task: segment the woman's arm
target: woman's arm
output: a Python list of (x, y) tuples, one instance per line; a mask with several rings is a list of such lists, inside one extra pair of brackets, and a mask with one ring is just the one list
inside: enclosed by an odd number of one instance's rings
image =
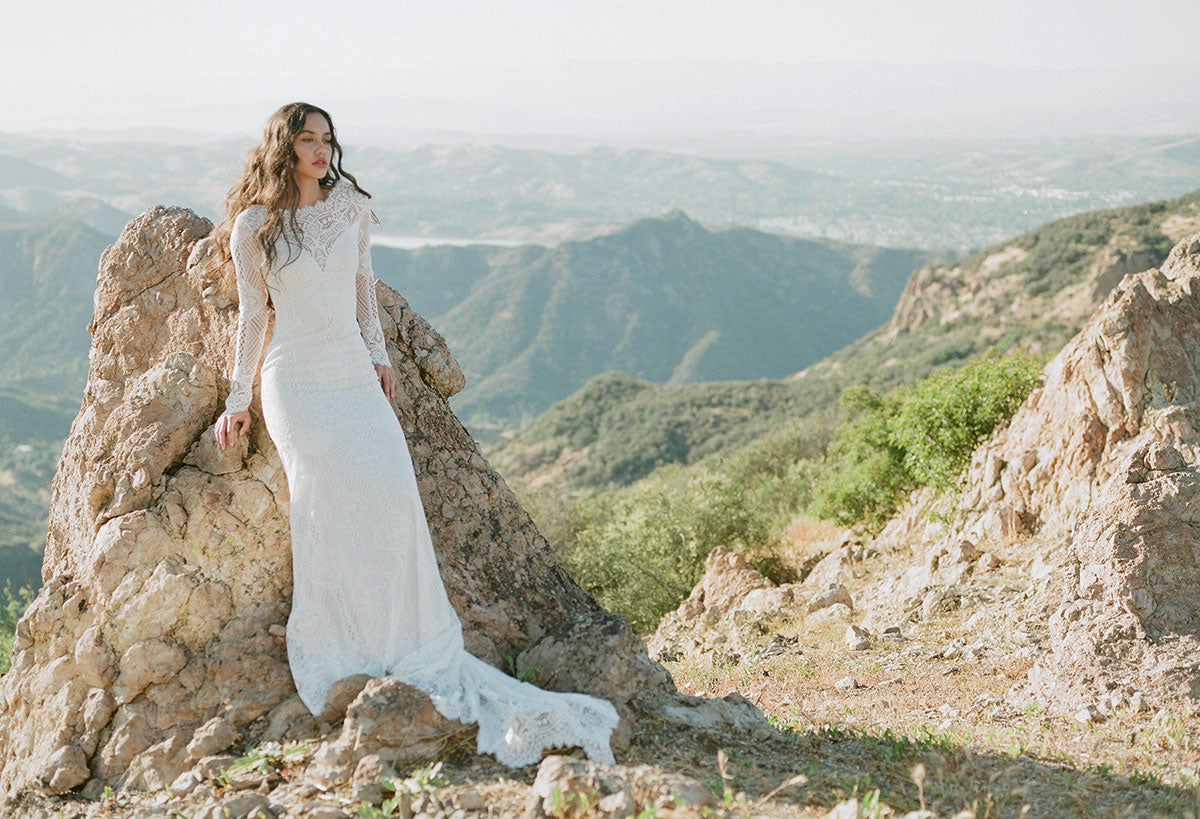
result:
[(371, 211), (364, 205), (360, 219), (358, 239), (359, 263), (356, 276), (357, 318), (362, 336), (370, 354), (382, 387), (389, 400), (394, 399), (395, 380), (381, 327), (370, 248), (369, 223)]
[(231, 376), (231, 387), (222, 417), (218, 421), (216, 435), (218, 444), (223, 450), (226, 436), (233, 434), (236, 425), (244, 436), (249, 425), (248, 409), (253, 397), (253, 384), (262, 355), (268, 321), (267, 290), (259, 269), (264, 251), (254, 234), (259, 223), (249, 208), (236, 217), (231, 233), (230, 244), (236, 275), (239, 306), (234, 369)]

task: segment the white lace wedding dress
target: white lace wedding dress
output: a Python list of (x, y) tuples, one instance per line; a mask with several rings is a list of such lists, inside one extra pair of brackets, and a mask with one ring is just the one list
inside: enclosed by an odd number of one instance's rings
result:
[(465, 651), (460, 624), (441, 580), (404, 432), (380, 386), (372, 363), (389, 364), (378, 314), (370, 252), (367, 198), (342, 179), (316, 204), (295, 210), (303, 234), (299, 249), (279, 239), (276, 260), (265, 285), (258, 271), (263, 252), (253, 236), (267, 212), (256, 204), (236, 217), (231, 239), (240, 303), (235, 367), (225, 412), (248, 409), (268, 322), (268, 290), (275, 314), (274, 332), (262, 363), (262, 410), (267, 429), (280, 454), (289, 485), (294, 597), (285, 635), (290, 669), (301, 699), (314, 715), (322, 712), (331, 683), (355, 673), (395, 677), (429, 693), (438, 711), (450, 718), (479, 724), (477, 749), (512, 767), (537, 762), (546, 748), (578, 745), (593, 759), (611, 762), (610, 737), (619, 719), (612, 703), (584, 694), (549, 692), (515, 679)]

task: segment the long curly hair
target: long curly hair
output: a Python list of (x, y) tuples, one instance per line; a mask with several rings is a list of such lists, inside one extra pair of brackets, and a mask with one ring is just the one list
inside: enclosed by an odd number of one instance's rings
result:
[[(326, 175), (319, 181), (322, 188), (332, 188), (343, 176), (362, 194), (371, 197), (342, 166), (342, 151), (332, 119), (325, 110), (305, 102), (294, 102), (282, 106), (271, 115), (266, 124), (262, 141), (250, 151), (241, 177), (229, 190), (225, 199), (225, 216), (212, 232), (214, 251), (211, 261), (227, 271), (232, 258), (230, 238), (234, 222), (239, 214), (252, 205), (263, 205), (269, 214), (255, 234), (265, 252), (259, 274), (265, 277), (276, 259), (276, 242), (282, 234), (289, 250), (287, 265), (299, 254), (293, 255), (292, 237), (298, 240), (302, 233), (294, 209), (299, 205), (300, 192), (294, 176), (297, 159), (293, 146), (310, 113), (321, 114), (329, 124), (331, 153)], [(290, 230), (284, 231), (285, 219)]]

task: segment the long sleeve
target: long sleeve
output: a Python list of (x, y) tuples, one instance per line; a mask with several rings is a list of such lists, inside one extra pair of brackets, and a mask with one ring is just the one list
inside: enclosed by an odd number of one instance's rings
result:
[(387, 352), (380, 319), (371, 256), (368, 221), (371, 217), (369, 208), (364, 207), (359, 228), (358, 244), (359, 252), (359, 263), (356, 278), (357, 306), (357, 318), (363, 338), (369, 351), (372, 362), (379, 365), (392, 366)]
[(255, 213), (248, 209), (237, 216), (233, 226), (230, 241), (236, 275), (239, 304), (235, 362), (231, 379), (231, 389), (226, 401), (225, 413), (244, 411), (248, 409), (253, 397), (253, 384), (261, 358), (268, 324), (267, 289), (259, 270), (264, 251), (254, 235), (259, 223)]

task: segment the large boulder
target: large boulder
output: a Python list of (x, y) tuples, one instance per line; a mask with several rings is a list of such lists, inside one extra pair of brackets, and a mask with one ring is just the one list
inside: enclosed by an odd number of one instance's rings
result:
[(1200, 379), (1196, 364), (1200, 359), (1200, 294), (1196, 287), (1200, 272), (1200, 233), (1177, 244), (1161, 268), (1125, 276), (1078, 335), (1047, 366), (1044, 386), (1033, 393), (1007, 426), (973, 454), (960, 507), (959, 532), (973, 539), (997, 540), (1036, 533), (1046, 537), (1069, 534), (1080, 515), (1094, 503), (1099, 487), (1120, 470), (1122, 462), (1145, 442), (1161, 441), (1177, 448), (1191, 464), (1200, 451)]
[[(194, 762), (198, 746), (211, 755), (246, 735), (246, 726), (261, 717), (279, 737), (313, 720), (298, 707), (281, 628), (290, 614), (291, 572), (287, 481), (254, 401), (252, 433), (235, 448), (218, 451), (211, 433), (229, 386), (237, 315), (236, 292), (229, 271), (209, 272), (209, 222), (182, 208), (154, 207), (132, 221), (100, 259), (87, 388), (56, 473), (43, 568), (44, 586), (17, 628), (11, 671), (0, 680), (0, 791), (9, 794), (30, 787), (58, 793), (82, 784), (154, 788)], [(406, 431), (442, 574), (471, 652), (496, 665), (579, 619), (588, 622), (603, 610), (554, 561), (548, 545), (446, 403), (465, 381), (443, 340), (394, 290), (378, 284), (382, 321), (398, 383), (395, 409)], [(645, 686), (673, 693), (669, 676), (647, 660), (639, 640), (611, 643), (629, 674), (646, 673)], [(556, 639), (557, 657), (569, 661), (570, 642)], [(363, 687), (360, 679), (339, 705), (341, 709)], [(372, 704), (401, 693), (375, 692)], [(351, 711), (362, 723), (365, 705)]]
[(1137, 700), (1154, 705), (1175, 704), (1182, 700), (1200, 701), (1200, 510), (1200, 475), (1173, 446), (1148, 442), (1129, 457), (1120, 470), (1107, 481), (1074, 530), (1068, 551), (1068, 581), (1065, 599), (1050, 620), (1050, 650), (1029, 673), (1028, 695), (1066, 712), (1097, 704), (1111, 709)]
[(1199, 233), (1178, 243), (1161, 268), (1126, 274), (1114, 285), (1113, 278), (1137, 260), (1128, 259), (1103, 273), (1108, 294), (1086, 325), (1045, 367), (1043, 386), (1034, 391), (1012, 417), (974, 452), (958, 493), (940, 496), (928, 490), (919, 491), (873, 540), (873, 547), (883, 553), (906, 554), (863, 599), (868, 624), (880, 625), (918, 614), (921, 602), (931, 593), (957, 586), (974, 571), (973, 553), (989, 559), (991, 551), (1028, 543), (1030, 576), (1041, 586), (1058, 581), (1075, 524), (1095, 506), (1102, 488), (1136, 450), (1149, 443), (1164, 443), (1178, 450), (1187, 463), (1195, 463), (1200, 453), (1200, 332), (1200, 237)]

